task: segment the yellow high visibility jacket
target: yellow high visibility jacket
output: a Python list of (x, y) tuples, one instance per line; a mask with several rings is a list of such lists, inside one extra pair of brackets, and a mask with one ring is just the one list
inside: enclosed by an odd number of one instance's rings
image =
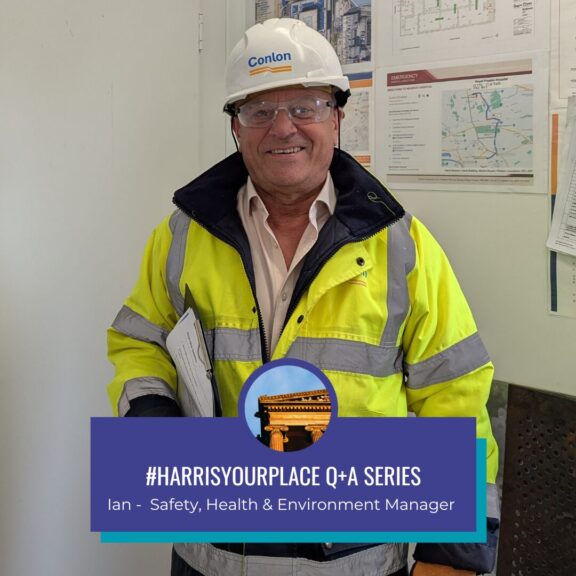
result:
[(108, 389), (114, 411), (122, 416), (130, 409), (130, 401), (149, 394), (176, 399), (177, 375), (165, 346), (166, 337), (184, 312), (184, 287), (189, 286), (197, 305), (212, 358), (224, 416), (235, 416), (241, 387), (254, 370), (270, 359), (289, 357), (310, 361), (327, 375), (336, 390), (340, 416), (406, 416), (409, 410), (420, 416), (475, 416), (478, 436), (487, 439), (488, 508), (490, 516), (497, 518), (497, 497), (494, 484), (497, 470), (497, 450), (486, 409), (493, 369), (467, 303), (444, 252), (421, 222), (406, 213), (384, 186), (343, 152), (336, 152), (330, 169), (337, 193), (337, 206), (305, 261), (278, 344), (269, 353), (260, 321), (249, 244), (236, 210), (236, 194), (248, 177), (240, 155), (234, 154), (176, 193), (175, 202), (179, 208), (156, 228), (147, 245), (139, 279), (109, 331), (109, 354), (117, 372)]

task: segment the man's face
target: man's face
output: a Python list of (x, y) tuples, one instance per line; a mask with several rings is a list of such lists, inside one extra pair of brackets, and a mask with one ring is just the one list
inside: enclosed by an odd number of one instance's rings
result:
[[(257, 190), (273, 195), (284, 194), (303, 196), (320, 190), (325, 181), (338, 137), (338, 110), (331, 108), (328, 119), (322, 122), (300, 125), (293, 124), (285, 109), (279, 109), (273, 124), (267, 127), (243, 127), (238, 119), (234, 117), (234, 130), (236, 134), (245, 165)], [(295, 87), (270, 91), (260, 94), (256, 98), (263, 101), (283, 104), (306, 95), (330, 101), (330, 94), (320, 89)]]

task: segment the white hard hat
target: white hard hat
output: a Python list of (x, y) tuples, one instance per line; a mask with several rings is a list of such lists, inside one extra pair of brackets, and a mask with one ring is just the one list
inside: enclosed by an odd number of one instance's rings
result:
[[(285, 18), (274, 18), (250, 27), (232, 51), (227, 62), (225, 79), (226, 89), (225, 111), (233, 114), (232, 104), (241, 100), (254, 93), (294, 85), (302, 85), (306, 87), (321, 86), (334, 86), (337, 90), (337, 105), (343, 106), (349, 93), (349, 82), (347, 77), (343, 75), (339, 60), (332, 46), (326, 38), (300, 20)], [(342, 95), (338, 99), (338, 90)]]

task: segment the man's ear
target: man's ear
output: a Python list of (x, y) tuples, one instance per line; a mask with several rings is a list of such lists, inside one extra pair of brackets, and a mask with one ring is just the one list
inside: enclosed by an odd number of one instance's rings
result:
[(240, 138), (239, 131), (239, 123), (238, 118), (235, 116), (231, 118), (231, 127), (234, 135), (237, 140), (241, 139)]
[(344, 111), (340, 108), (334, 108), (334, 130), (333, 134), (334, 138), (334, 146), (338, 146), (339, 142), (340, 123), (341, 123), (344, 117)]
[(235, 116), (231, 118), (231, 127), (232, 133), (236, 146), (236, 147), (239, 152), (241, 147), (240, 144), (240, 125), (237, 117)]

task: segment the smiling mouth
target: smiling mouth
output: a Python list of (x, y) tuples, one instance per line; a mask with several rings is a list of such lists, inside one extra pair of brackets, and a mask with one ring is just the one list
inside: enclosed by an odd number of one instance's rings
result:
[(288, 154), (293, 154), (301, 151), (305, 148), (296, 146), (294, 147), (278, 149), (273, 149), (268, 152), (271, 154), (277, 155)]

